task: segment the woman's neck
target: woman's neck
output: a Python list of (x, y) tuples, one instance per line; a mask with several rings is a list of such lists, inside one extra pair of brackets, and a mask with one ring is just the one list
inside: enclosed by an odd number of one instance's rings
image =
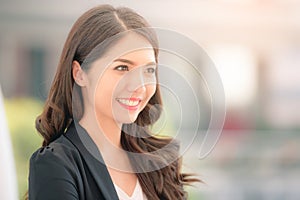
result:
[(120, 148), (121, 146), (120, 139), (121, 141), (121, 124), (117, 124), (114, 120), (102, 117), (102, 118), (89, 114), (85, 114), (81, 119), (79, 122), (80, 125), (85, 128), (88, 133), (98, 147), (102, 152), (105, 148), (106, 150), (109, 146), (113, 146), (116, 148)]
[(98, 148), (108, 168), (113, 169), (120, 171), (127, 172), (132, 172), (132, 168), (129, 160), (127, 152), (122, 149), (121, 144), (121, 125), (123, 124), (118, 124), (113, 120), (106, 118), (98, 118), (93, 115), (89, 114), (89, 115), (85, 114), (79, 122), (79, 123), (88, 133)]

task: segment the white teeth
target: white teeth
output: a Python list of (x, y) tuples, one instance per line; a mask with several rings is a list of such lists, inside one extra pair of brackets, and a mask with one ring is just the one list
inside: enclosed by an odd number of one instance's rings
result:
[(135, 106), (139, 104), (139, 101), (135, 101), (126, 99), (117, 99), (120, 103), (130, 106)]

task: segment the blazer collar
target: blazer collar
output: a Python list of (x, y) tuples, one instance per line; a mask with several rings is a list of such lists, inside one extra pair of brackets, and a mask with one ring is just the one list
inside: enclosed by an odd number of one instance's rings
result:
[(68, 129), (64, 134), (73, 144), (79, 151), (82, 157), (86, 163), (97, 184), (97, 185), (106, 199), (119, 199), (117, 194), (111, 178), (108, 171), (102, 156), (96, 145), (91, 138), (85, 129), (79, 125), (79, 123), (73, 121), (68, 128)]

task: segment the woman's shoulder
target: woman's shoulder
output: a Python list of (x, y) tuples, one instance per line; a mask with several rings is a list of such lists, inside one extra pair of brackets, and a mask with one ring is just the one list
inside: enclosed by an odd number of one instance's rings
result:
[(48, 145), (47, 146), (41, 147), (35, 151), (32, 155), (30, 159), (30, 164), (35, 164), (47, 162), (58, 162), (69, 163), (75, 159), (80, 157), (79, 153), (76, 147), (62, 134), (62, 135)]
[(80, 199), (76, 196), (78, 196), (77, 191), (79, 187), (77, 184), (79, 175), (78, 168), (78, 160), (81, 160), (79, 153), (74, 145), (63, 135), (62, 135), (48, 145), (40, 148), (33, 153), (30, 159), (29, 182), (29, 199)]

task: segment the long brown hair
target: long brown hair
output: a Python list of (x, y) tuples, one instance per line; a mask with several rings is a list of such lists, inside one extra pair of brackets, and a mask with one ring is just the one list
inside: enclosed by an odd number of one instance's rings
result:
[[(72, 62), (76, 59), (81, 65), (94, 48), (106, 39), (128, 30), (133, 31), (146, 38), (152, 44), (156, 59), (158, 55), (158, 43), (155, 33), (149, 29), (141, 29), (149, 26), (145, 19), (130, 9), (125, 7), (115, 8), (109, 5), (102, 5), (91, 9), (82, 15), (74, 24), (68, 36), (61, 55), (57, 71), (42, 113), (36, 120), (36, 130), (44, 137), (43, 146), (48, 145), (55, 135), (62, 134), (73, 119), (80, 119), (84, 111), (83, 106), (82, 98), (80, 90), (73, 90), (76, 86), (72, 74)], [(143, 191), (149, 200), (170, 199), (186, 199), (186, 193), (183, 188), (184, 185), (197, 180), (181, 173), (181, 159), (177, 159), (179, 156), (178, 149), (179, 147), (175, 142), (167, 151), (169, 158), (174, 158), (174, 162), (157, 170), (143, 173), (137, 173), (138, 179), (142, 187)], [(152, 136), (148, 126), (153, 124), (160, 116), (162, 103), (161, 97), (158, 85), (156, 91), (149, 101), (147, 105), (139, 115), (135, 123), (124, 125), (121, 137), (121, 144), (123, 149), (129, 152), (140, 153), (145, 153), (154, 152), (170, 143), (173, 138), (160, 138)], [(148, 137), (135, 137), (131, 134), (126, 134), (127, 131), (135, 132), (134, 134), (146, 135)], [(131, 161), (134, 167), (138, 168), (139, 161), (131, 157)], [(159, 156), (154, 157), (153, 162), (163, 162)], [(72, 110), (72, 106), (76, 106), (76, 109)]]

